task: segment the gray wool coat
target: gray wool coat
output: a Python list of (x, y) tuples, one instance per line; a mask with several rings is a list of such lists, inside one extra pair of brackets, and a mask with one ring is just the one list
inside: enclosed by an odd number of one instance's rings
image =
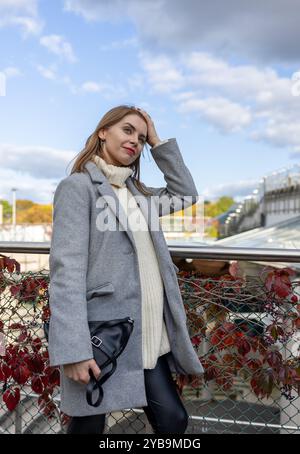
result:
[[(71, 174), (59, 182), (54, 195), (53, 231), (50, 252), (50, 270), (49, 303), (51, 312), (48, 349), (51, 366), (61, 366), (61, 410), (71, 416), (87, 416), (147, 405), (142, 358), (141, 291), (137, 254), (132, 232), (124, 221), (126, 217), (118, 198), (106, 177), (92, 161), (87, 161), (84, 172)], [(178, 269), (172, 261), (163, 232), (158, 221), (158, 229), (152, 227), (152, 222), (164, 215), (190, 205), (198, 200), (197, 190), (192, 177), (182, 158), (176, 139), (172, 139), (150, 150), (155, 162), (164, 175), (166, 187), (156, 188), (145, 186), (156, 196), (151, 204), (151, 214), (147, 221), (164, 283), (164, 302), (163, 313), (171, 348), (168, 360), (171, 371), (176, 373), (202, 375), (203, 368), (192, 345), (186, 325), (186, 315), (176, 275)], [(86, 401), (86, 386), (78, 383), (65, 376), (62, 365), (92, 359), (93, 355), (88, 326), (88, 321), (96, 321), (123, 318), (129, 316), (135, 320), (133, 332), (125, 349), (118, 359), (117, 370), (103, 386), (104, 397), (100, 406), (96, 408), (89, 406)], [(144, 196), (135, 186), (131, 175), (126, 181), (126, 185), (139, 203), (140, 208), (146, 217), (151, 197)], [(100, 215), (105, 207), (108, 218), (116, 222), (117, 230), (103, 229), (104, 217)], [(191, 196), (188, 200), (183, 202), (182, 196)]]

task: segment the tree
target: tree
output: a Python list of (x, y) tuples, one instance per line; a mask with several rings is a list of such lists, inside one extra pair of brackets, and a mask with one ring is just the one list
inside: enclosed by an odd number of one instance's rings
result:
[(215, 202), (210, 202), (206, 201), (204, 205), (204, 215), (208, 217), (215, 217), (221, 214), (226, 212), (235, 202), (233, 198), (226, 196), (222, 196)]
[(5, 223), (7, 223), (11, 222), (12, 212), (12, 207), (9, 203), (9, 202), (5, 200), (1, 200), (0, 203), (2, 203), (3, 209), (3, 222)]
[(220, 209), (220, 214), (226, 212), (235, 202), (233, 198), (231, 197), (226, 196), (222, 196), (218, 201), (217, 204), (219, 211)]
[(32, 206), (17, 213), (17, 222), (20, 223), (29, 223), (34, 224), (47, 223), (51, 223), (52, 221), (52, 209), (51, 205), (44, 205), (33, 203)]
[(16, 208), (18, 213), (22, 212), (20, 211), (26, 210), (30, 208), (36, 204), (33, 201), (24, 199), (18, 199), (16, 202)]

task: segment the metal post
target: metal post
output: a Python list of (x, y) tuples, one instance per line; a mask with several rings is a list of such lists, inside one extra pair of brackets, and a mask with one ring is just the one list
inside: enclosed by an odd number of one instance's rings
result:
[(13, 210), (12, 215), (13, 235), (14, 241), (16, 241), (16, 192), (17, 188), (12, 188), (13, 195), (12, 197), (13, 201), (12, 206)]
[(19, 403), (14, 410), (15, 414), (15, 434), (21, 434), (22, 432), (22, 415), (20, 405)]

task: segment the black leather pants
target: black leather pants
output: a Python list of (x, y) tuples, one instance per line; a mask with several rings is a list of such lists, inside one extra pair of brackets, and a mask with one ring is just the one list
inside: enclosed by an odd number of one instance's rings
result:
[[(168, 354), (160, 356), (154, 369), (144, 369), (146, 396), (148, 405), (143, 409), (155, 434), (184, 434), (188, 424), (188, 415), (180, 397), (176, 386), (171, 374), (168, 363), (166, 358)], [(105, 423), (105, 414), (79, 417), (75, 416), (71, 418), (67, 430), (67, 434), (103, 434)]]

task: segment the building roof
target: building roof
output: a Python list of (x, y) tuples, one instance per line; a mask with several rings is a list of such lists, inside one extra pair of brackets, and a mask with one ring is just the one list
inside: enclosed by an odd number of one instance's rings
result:
[(300, 216), (295, 217), (281, 222), (269, 227), (260, 227), (228, 237), (222, 239), (217, 241), (215, 245), (230, 246), (234, 247), (272, 248), (295, 249), (300, 249)]

